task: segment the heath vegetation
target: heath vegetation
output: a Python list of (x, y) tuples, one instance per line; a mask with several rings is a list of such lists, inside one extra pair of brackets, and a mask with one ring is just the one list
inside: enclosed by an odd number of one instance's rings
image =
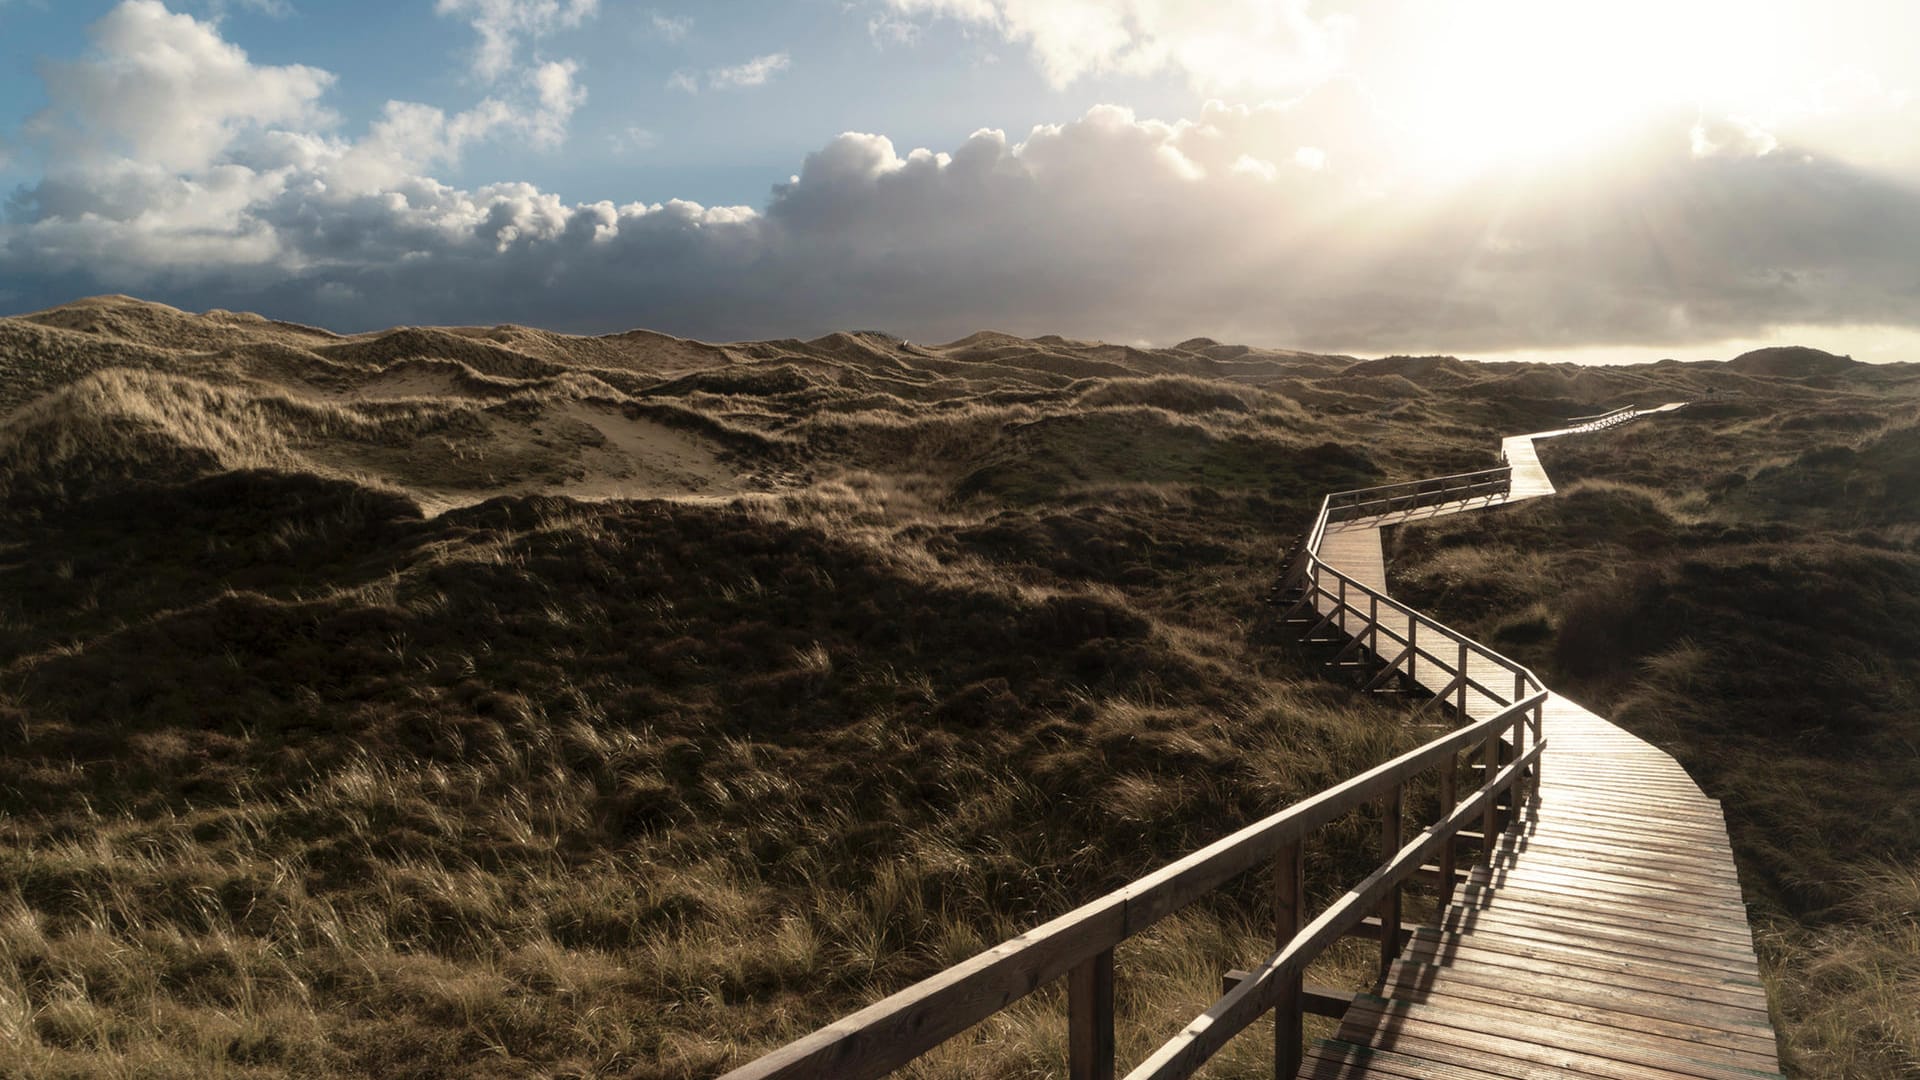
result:
[[(1604, 369), (1398, 357), (1366, 362), (1194, 340), (1163, 350), (985, 333), (936, 347), (869, 332), (713, 346), (640, 332), (585, 339), (520, 328), (408, 329), (351, 337), (245, 316), (102, 298), (0, 323), (0, 907), (0, 1062), (24, 1076), (711, 1076), (1425, 739), (1403, 711), (1331, 684), (1277, 632), (1264, 598), (1322, 492), (1491, 465), (1498, 437), (1629, 402), (1701, 401), (1681, 414), (1547, 450), (1565, 498), (1408, 530), (1394, 541), (1404, 590), (1675, 753), (1728, 809), (1792, 1070), (1816, 1076), (1902, 1076), (1920, 1065), (1915, 805), (1920, 693), (1920, 372), (1797, 353)], [(1224, 891), (1128, 944), (1120, 957), (1123, 1059), (1165, 1036), (1270, 944), (1258, 881)], [(915, 1068), (924, 1076), (1045, 1075), (1065, 1057), (1057, 987), (1000, 1016)], [(1373, 864), (1376, 826), (1359, 814), (1317, 837), (1308, 871), (1323, 898)], [(1253, 1036), (1215, 1074), (1259, 1076), (1270, 1051)], [(1330, 957), (1328, 979), (1364, 977), (1358, 949)]]

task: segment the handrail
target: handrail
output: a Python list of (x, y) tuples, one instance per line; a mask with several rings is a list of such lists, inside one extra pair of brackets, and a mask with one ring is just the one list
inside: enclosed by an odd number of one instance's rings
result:
[[(1361, 922), (1368, 911), (1475, 817), (1489, 814), (1499, 794), (1537, 764), (1545, 745), (1537, 741), (1442, 819), (1395, 852), (1394, 857), (1342, 897), (1259, 966), (1178, 1035), (1128, 1074), (1127, 1080), (1176, 1080), (1192, 1075), (1229, 1040), (1269, 1010), (1280, 1004), (1291, 983), (1297, 982), (1313, 958)], [(1385, 932), (1383, 919), (1383, 943), (1396, 937)]]
[(1599, 414), (1568, 418), (1566, 423), (1579, 424), (1609, 420), (1616, 418), (1625, 418), (1622, 414), (1637, 413), (1637, 406), (1629, 405)]
[(1504, 495), (1510, 491), (1511, 466), (1502, 466), (1485, 470), (1332, 493), (1323, 500), (1323, 511), (1329, 514), (1328, 521), (1343, 521), (1458, 501), (1477, 495)]
[[(1395, 809), (1389, 820), (1394, 856), (1302, 931), (1299, 927), (1297, 884), (1292, 904), (1294, 927), (1283, 927), (1283, 963), (1263, 965), (1250, 991), (1244, 987), (1220, 999), (1238, 1009), (1251, 991), (1270, 1002), (1275, 980), (1289, 977), (1365, 915), (1358, 907), (1393, 893), (1397, 903), (1397, 889), (1421, 864), (1408, 855), (1417, 846), (1422, 856), (1444, 847), (1443, 888), (1452, 874), (1452, 841), (1463, 825), (1478, 815), (1491, 836), (1494, 801), (1512, 790), (1515, 809), (1526, 796), (1525, 768), (1541, 751), (1541, 710), (1546, 694), (1540, 691), (1481, 721), (1462, 727), (1229, 835), (1146, 876), (869, 1006), (725, 1075), (724, 1080), (881, 1077), (1062, 975), (1074, 974), (1069, 991), (1073, 1028), (1106, 1021), (1105, 1055), (1111, 1069), (1111, 962), (1112, 948), (1262, 862), (1279, 861), (1281, 879), (1298, 881), (1305, 835), (1370, 800), (1385, 799)], [(1405, 786), (1413, 777), (1441, 765), (1442, 817), (1405, 847), (1397, 841)], [(1479, 745), (1490, 779), (1463, 803), (1449, 799), (1460, 751)], [(1087, 994), (1101, 995), (1101, 979), (1077, 977), (1087, 967), (1105, 968), (1104, 1003), (1085, 1001)], [(1382, 933), (1383, 967), (1398, 950), (1397, 934)], [(1503, 736), (1515, 748), (1513, 763), (1498, 769)], [(1083, 1057), (1074, 1063), (1074, 1076), (1083, 1074)]]
[[(1329, 523), (1352, 518), (1336, 518), (1338, 500), (1348, 506), (1371, 506), (1404, 501), (1406, 489), (1417, 489), (1419, 481), (1332, 493), (1325, 498), (1290, 578), (1302, 589), (1302, 601), (1323, 616), (1308, 636), (1332, 625), (1357, 642), (1365, 639), (1374, 655), (1385, 659), (1378, 646), (1381, 633), (1408, 649), (1388, 664), (1384, 675), (1397, 669), (1402, 661), (1409, 663), (1408, 675), (1413, 676), (1422, 657), (1447, 669), (1450, 660), (1418, 648), (1416, 642), (1423, 629), (1454, 647), (1458, 665), (1447, 673), (1455, 677), (1436, 698), (1456, 697), (1455, 706), (1464, 716), (1469, 688), (1502, 705), (1544, 688), (1544, 683), (1526, 667), (1434, 619), (1370, 587), (1320, 560), (1319, 551)], [(1474, 491), (1498, 478), (1501, 496), (1511, 492), (1511, 465), (1441, 478), (1451, 492)], [(1466, 673), (1471, 656), (1478, 656), (1514, 674), (1512, 696), (1494, 692), (1471, 679)], [(1407, 618), (1410, 630), (1404, 636), (1380, 624), (1379, 611), (1382, 606)], [(1332, 611), (1322, 610), (1316, 601), (1324, 599), (1333, 603)]]

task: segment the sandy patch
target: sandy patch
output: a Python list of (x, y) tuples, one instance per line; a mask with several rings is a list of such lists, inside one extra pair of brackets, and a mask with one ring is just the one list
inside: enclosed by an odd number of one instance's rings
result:
[(700, 437), (651, 420), (630, 418), (614, 408), (577, 403), (554, 409), (552, 414), (588, 425), (600, 433), (605, 443), (584, 453), (581, 462), (586, 474), (561, 485), (557, 493), (579, 498), (600, 499), (702, 497), (724, 497), (748, 490), (741, 477), (720, 459), (717, 448)]
[(451, 373), (418, 367), (407, 367), (399, 369), (387, 369), (374, 376), (346, 395), (350, 399), (377, 401), (388, 401), (415, 398), (453, 398), (470, 396), (463, 391)]

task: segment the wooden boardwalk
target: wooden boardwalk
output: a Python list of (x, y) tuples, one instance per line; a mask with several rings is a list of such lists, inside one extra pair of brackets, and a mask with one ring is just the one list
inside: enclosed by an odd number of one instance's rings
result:
[[(1537, 439), (1596, 431), (1658, 410), (1620, 410), (1564, 430), (1506, 439), (1501, 468), (1328, 495), (1277, 597), (1288, 605), (1281, 624), (1303, 627), (1303, 640), (1337, 649), (1329, 665), (1359, 675), (1369, 690), (1411, 679), (1458, 713), (1460, 723), (1426, 743), (1274, 813), (737, 1068), (722, 1080), (867, 1080), (886, 1075), (1050, 983), (1065, 983), (1068, 1074), (1075, 1080), (1116, 1077), (1116, 948), (1220, 887), (1257, 870), (1271, 873), (1276, 949), (1249, 970), (1230, 972), (1221, 995), (1126, 1074), (1130, 1080), (1179, 1080), (1194, 1074), (1262, 1016), (1273, 1016), (1275, 1077), (1483, 1080), (1747, 1078), (1780, 1074), (1722, 813), (1666, 754), (1541, 686), (1534, 673), (1387, 595), (1380, 527), (1553, 494), (1534, 447)], [(1309, 838), (1367, 805), (1381, 821), (1380, 862), (1315, 914), (1304, 877)], [(1331, 944), (1370, 927), (1382, 954), (1377, 992), (1350, 996), (1304, 985), (1304, 972)], [(1443, 884), (1445, 905), (1431, 926), (1402, 933), (1402, 888), (1428, 873)], [(1337, 1036), (1302, 1050), (1303, 1015), (1341, 1015)], [(1463, 876), (1457, 874), (1462, 840), (1490, 850)], [(1416, 783), (1438, 794), (1437, 805), (1410, 805)], [(1463, 757), (1481, 771), (1463, 785)]]
[[(1497, 842), (1490, 862), (1472, 869), (1435, 926), (1416, 932), (1375, 993), (1360, 996), (1347, 1011), (1335, 1037), (1309, 1047), (1298, 1075), (1321, 1080), (1372, 1077), (1490, 1080), (1499, 1077), (1683, 1078), (1779, 1076), (1777, 1052), (1723, 815), (1669, 755), (1558, 694), (1548, 694), (1542, 725), (1545, 743), (1536, 798)], [(1387, 593), (1379, 527), (1554, 494), (1535, 451), (1535, 439), (1586, 433), (1678, 404), (1585, 425), (1504, 440), (1503, 455), (1514, 471), (1508, 492), (1328, 525), (1318, 551), (1321, 561), (1372, 590)], [(1349, 635), (1387, 632), (1405, 639), (1416, 620), (1394, 610), (1358, 612), (1323, 599), (1316, 606)], [(1454, 673), (1415, 654), (1404, 671), (1438, 695), (1454, 684)], [(1468, 670), (1482, 686), (1501, 691), (1513, 672), (1480, 655), (1466, 655)], [(1464, 711), (1476, 719), (1492, 715), (1506, 703), (1469, 687)]]

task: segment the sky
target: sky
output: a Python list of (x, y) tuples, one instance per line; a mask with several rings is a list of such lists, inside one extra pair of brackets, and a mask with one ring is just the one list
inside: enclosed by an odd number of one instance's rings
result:
[(227, 308), (352, 331), (404, 324), (513, 322), (587, 333), (643, 327), (716, 341), (881, 329), (916, 340), (950, 340), (979, 329), (1167, 345), (1190, 337), (1367, 355), (1401, 352), (1593, 362), (1722, 358), (1757, 344), (1804, 343), (1870, 360), (1920, 360), (1920, 5), (1904, 0), (1256, 0), (714, 0), (693, 4), (620, 0), (0, 0), (0, 314), (116, 291), (196, 310)]

